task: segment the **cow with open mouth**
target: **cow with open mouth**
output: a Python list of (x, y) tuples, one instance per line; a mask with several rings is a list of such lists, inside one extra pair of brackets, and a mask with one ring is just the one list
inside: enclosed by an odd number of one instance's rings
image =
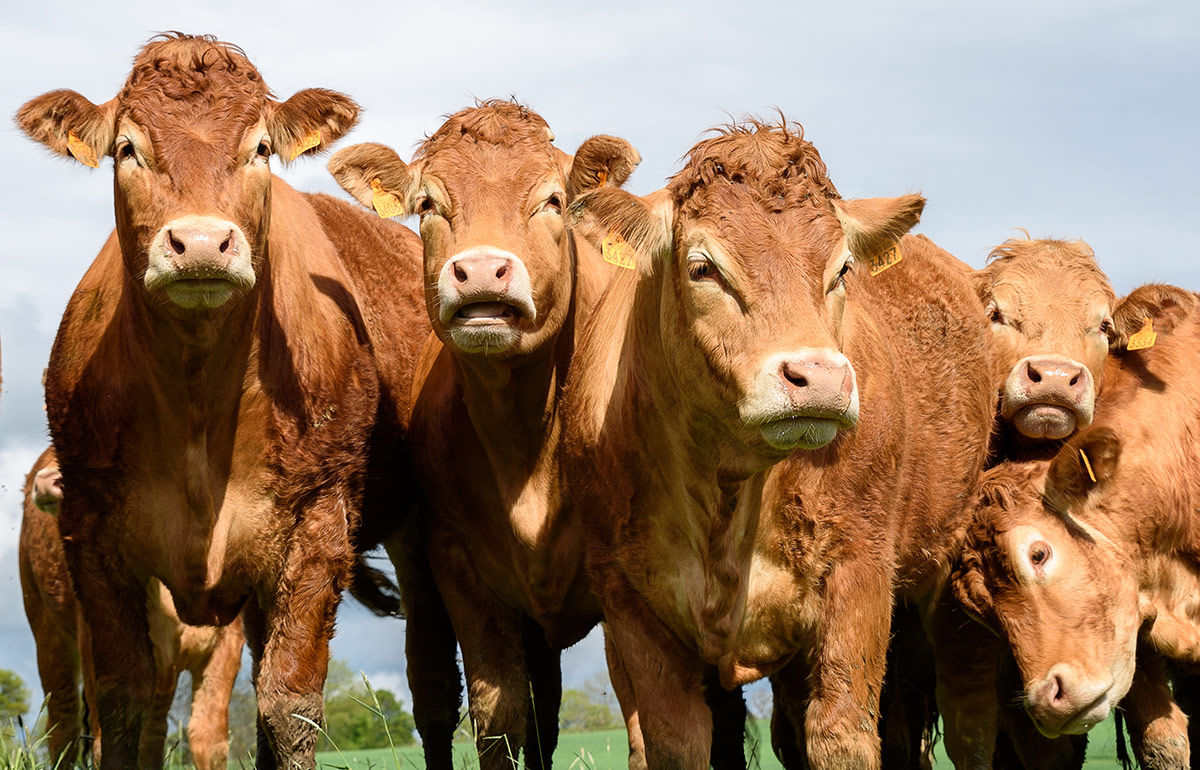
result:
[(714, 677), (727, 689), (770, 675), (800, 713), (775, 715), (792, 730), (789, 753), (814, 768), (878, 768), (881, 760), (877, 720), (894, 600), (927, 596), (945, 568), (967, 496), (981, 469), (993, 412), (990, 343), (975, 294), (961, 265), (920, 239), (903, 238), (923, 209), (922, 197), (842, 200), (799, 126), (750, 122), (721, 129), (692, 148), (682, 169), (663, 190), (641, 198), (620, 190), (597, 189), (572, 205), (574, 228), (599, 244), (625, 242), (636, 252), (637, 268), (609, 286), (584, 334), (568, 384), (567, 477), (585, 525), (589, 573), (605, 614), (613, 688), (635, 709), (630, 742), (643, 741), (650, 768), (706, 768), (715, 716), (705, 701), (705, 686)]
[[(483, 768), (509, 768), (523, 748), (526, 768), (548, 767), (557, 739), (561, 690), (560, 653), (594, 627), (601, 615), (583, 572), (582, 536), (569, 488), (561, 484), (559, 457), (563, 432), (562, 394), (579, 331), (616, 266), (603, 263), (599, 251), (569, 234), (562, 219), (569, 202), (588, 190), (622, 185), (641, 158), (625, 140), (606, 136), (590, 137), (571, 157), (552, 145), (553, 135), (543, 117), (517, 103), (496, 100), (455, 113), (422, 144), (410, 165), (382, 144), (347, 147), (331, 159), (330, 170), (348, 192), (380, 213), (419, 214), (424, 250), (426, 304), (433, 331), (423, 353), (416, 380), (409, 446), (425, 496), (428, 554), (412, 553), (413, 539), (402, 532), (385, 542), (396, 566), (406, 604), (408, 669), (416, 719), (425, 745), (434, 747), (433, 766), (450, 767), (449, 740), (459, 716), (444, 697), (448, 679), (457, 682), (453, 638), (461, 644), (472, 723)], [(437, 587), (412, 565), (428, 563)], [(446, 609), (435, 606), (439, 591)]]
[(34, 140), (89, 167), (113, 158), (115, 229), (73, 293), (56, 337), (45, 382), (48, 417), (65, 489), (57, 523), (89, 638), (85, 655), (94, 665), (95, 704), (103, 742), (101, 768), (159, 767), (162, 757), (138, 757), (139, 739), (153, 704), (157, 675), (146, 596), (156, 580), (168, 590), (179, 619), (190, 625), (228, 625), (241, 615), (252, 658), (258, 705), (258, 768), (312, 768), (335, 614), (341, 590), (350, 580), (368, 465), (399, 451), (405, 407), (393, 398), (407, 392), (417, 351), (428, 330), (420, 302), (419, 241), (411, 231), (324, 195), (302, 195), (271, 172), (272, 157), (289, 160), (325, 149), (354, 125), (360, 109), (348, 96), (310, 88), (279, 102), (242, 50), (211, 37), (167, 33), (143, 46), (119, 95), (99, 105), (68, 89), (46, 93), (20, 108), (17, 125)]

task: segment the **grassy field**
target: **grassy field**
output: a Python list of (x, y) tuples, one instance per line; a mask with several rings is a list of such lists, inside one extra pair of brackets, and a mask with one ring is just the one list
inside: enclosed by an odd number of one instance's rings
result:
[[(554, 758), (554, 766), (562, 770), (621, 770), (627, 766), (628, 749), (624, 729), (581, 733), (562, 733)], [(346, 752), (342, 755), (332, 752), (318, 754), (318, 767), (327, 769), (342, 768), (349, 770), (397, 770), (397, 762), (389, 748), (368, 751)], [(1090, 770), (1119, 770), (1120, 766), (1116, 759), (1116, 744), (1113, 722), (1111, 718), (1091, 731), (1086, 767)], [(781, 770), (781, 766), (771, 751), (768, 722), (758, 722), (761, 739), (757, 748), (757, 766), (762, 770)], [(410, 747), (396, 750), (400, 770), (424, 770), (424, 763), (420, 747)], [(466, 742), (455, 745), (456, 767), (468, 770), (478, 763), (473, 747)], [(950, 770), (952, 766), (939, 743), (935, 755), (937, 760), (935, 767), (939, 770)]]

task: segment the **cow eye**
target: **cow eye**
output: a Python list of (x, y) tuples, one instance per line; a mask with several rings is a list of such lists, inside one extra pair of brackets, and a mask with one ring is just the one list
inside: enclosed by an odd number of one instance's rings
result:
[(260, 141), (257, 147), (256, 156), (261, 159), (267, 160), (271, 154), (271, 147), (269, 142), (265, 138)]
[(423, 218), (427, 215), (436, 213), (436, 207), (430, 197), (426, 195), (421, 198), (418, 204), (418, 215)]
[(117, 146), (114, 153), (118, 162), (120, 162), (132, 159), (136, 162), (137, 158), (136, 152), (131, 142), (127, 140), (122, 140)]
[(697, 256), (688, 258), (687, 265), (687, 269), (690, 279), (697, 282), (707, 279), (714, 279), (718, 276), (718, 272), (715, 267), (708, 259), (701, 256)]
[(852, 270), (854, 262), (852, 258), (848, 258), (841, 267), (829, 290), (831, 292), (835, 290), (845, 288), (845, 277)]
[(988, 304), (987, 311), (986, 310), (990, 323), (1005, 325), (1005, 319), (998, 306), (993, 302)]
[(562, 214), (563, 204), (563, 199), (557, 192), (548, 198), (543, 205), (542, 210), (558, 214)]
[(1029, 551), (1029, 559), (1032, 565), (1039, 570), (1051, 559), (1052, 551), (1048, 543), (1039, 540), (1031, 544)]
[(1098, 330), (1099, 333), (1105, 336), (1111, 336), (1114, 328), (1114, 324), (1111, 317), (1106, 316), (1102, 321)]

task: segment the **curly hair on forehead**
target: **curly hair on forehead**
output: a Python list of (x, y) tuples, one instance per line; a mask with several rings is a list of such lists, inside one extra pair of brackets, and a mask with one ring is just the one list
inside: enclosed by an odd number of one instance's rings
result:
[(704, 199), (710, 191), (726, 185), (744, 185), (772, 211), (800, 205), (824, 207), (832, 200), (841, 198), (828, 175), (827, 168), (813, 144), (805, 140), (803, 127), (799, 123), (787, 121), (782, 115), (777, 123), (750, 117), (708, 130), (715, 136), (701, 140), (689, 151), (684, 168), (671, 178), (668, 187), (677, 205), (683, 206), (693, 198)]
[(120, 95), (122, 101), (147, 97), (162, 97), (177, 102), (217, 93), (227, 98), (244, 98), (258, 101), (271, 95), (260, 74), (241, 48), (208, 35), (192, 36), (177, 32), (166, 32), (153, 37), (135, 57), (130, 75)]
[(446, 146), (464, 141), (507, 147), (525, 145), (550, 147), (553, 135), (547, 122), (533, 110), (513, 100), (492, 99), (477, 102), (474, 106), (462, 110), (446, 117), (444, 123), (418, 147), (414, 157), (424, 157)]

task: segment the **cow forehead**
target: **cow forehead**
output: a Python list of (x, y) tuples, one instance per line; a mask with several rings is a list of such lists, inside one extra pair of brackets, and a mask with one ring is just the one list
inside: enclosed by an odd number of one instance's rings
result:
[(554, 148), (547, 144), (546, 148), (521, 148), (473, 143), (447, 146), (426, 157), (421, 165), (422, 174), (435, 177), (450, 190), (456, 204), (468, 204), (472, 200), (501, 198), (522, 200), (537, 186), (550, 179), (565, 180), (565, 173)]

